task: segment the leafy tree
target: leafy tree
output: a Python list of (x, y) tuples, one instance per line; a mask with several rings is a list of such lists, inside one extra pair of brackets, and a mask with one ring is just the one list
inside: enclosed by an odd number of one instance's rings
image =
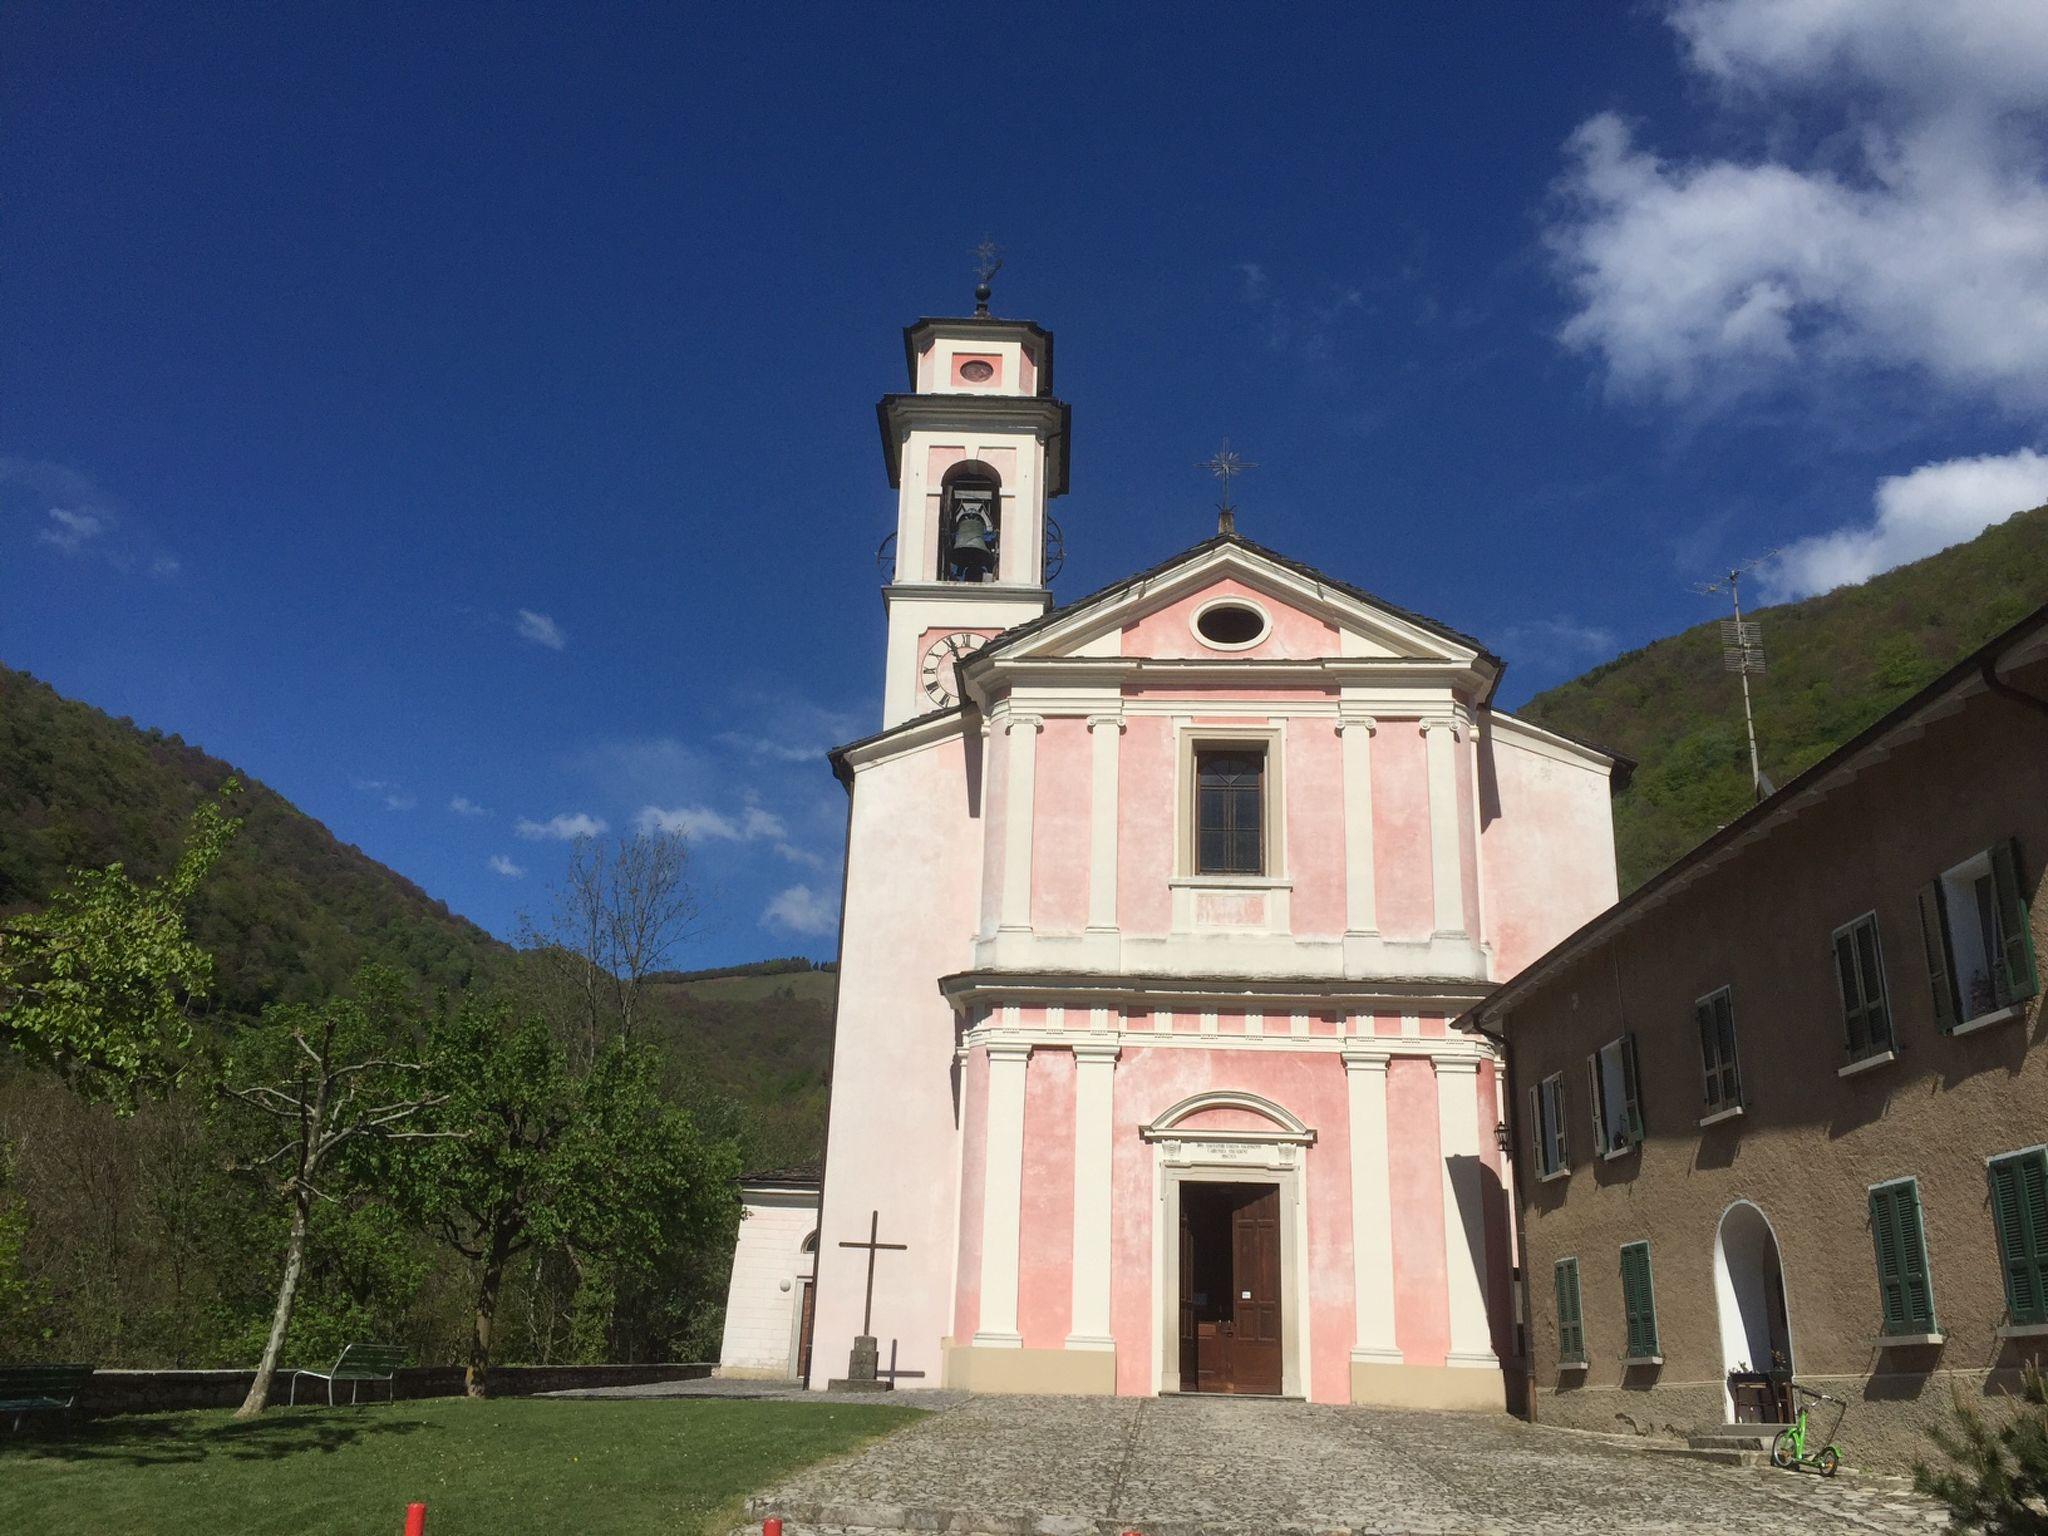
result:
[(1959, 1530), (1987, 1532), (1991, 1536), (2044, 1536), (2048, 1531), (2048, 1380), (2037, 1366), (2029, 1365), (2023, 1375), (2020, 1410), (1994, 1431), (1981, 1412), (1956, 1393), (1953, 1406), (1954, 1428), (1938, 1426), (1928, 1432), (1949, 1463), (1938, 1470), (1923, 1462), (1915, 1465), (1915, 1488), (1946, 1503)]
[(266, 1175), (290, 1211), (290, 1226), (271, 1324), (254, 1381), (236, 1417), (251, 1418), (264, 1409), (298, 1296), (314, 1202), (339, 1202), (342, 1191), (366, 1186), (379, 1170), (371, 1149), (378, 1143), (451, 1135), (428, 1126), (424, 1117), (446, 1097), (425, 1087), (424, 1065), (417, 1058), (414, 1022), (402, 978), (368, 968), (358, 979), (358, 997), (333, 999), (319, 1006), (280, 1005), (239, 1038), (219, 1080), (224, 1106), (248, 1112), (265, 1124), (256, 1141), (263, 1150), (245, 1165)]
[(499, 1314), (511, 1262), (531, 1249), (552, 1249), (566, 1256), (582, 1281), (599, 1265), (630, 1274), (674, 1247), (729, 1244), (739, 1215), (731, 1183), (739, 1168), (731, 1145), (705, 1143), (688, 1114), (663, 1100), (656, 1089), (654, 1057), (615, 1040), (603, 1047), (586, 1074), (571, 1072), (566, 1052), (544, 1018), (472, 1002), (437, 1028), (429, 1052), (431, 1087), (444, 1100), (438, 1121), (458, 1138), (416, 1148), (398, 1161), (403, 1196), (429, 1229), (470, 1263), (475, 1287), (466, 1384), (470, 1396), (487, 1396)]
[(178, 1079), (192, 1036), (187, 1001), (204, 995), (212, 981), (213, 958), (186, 933), (186, 908), (240, 825), (224, 813), (238, 786), (231, 779), (216, 800), (200, 804), (189, 821), (183, 850), (171, 872), (144, 886), (128, 876), (122, 864), (72, 871), (69, 885), (53, 894), (44, 910), (0, 923), (0, 1046), (11, 1046), (38, 1065), (57, 1071), (80, 1094), (131, 1108), (140, 1093), (164, 1091)]
[(44, 1288), (26, 1271), (24, 1256), (29, 1224), (26, 1208), (12, 1187), (13, 1150), (6, 1142), (0, 1140), (0, 1353), (17, 1356), (37, 1350), (49, 1332), (40, 1321), (48, 1299)]

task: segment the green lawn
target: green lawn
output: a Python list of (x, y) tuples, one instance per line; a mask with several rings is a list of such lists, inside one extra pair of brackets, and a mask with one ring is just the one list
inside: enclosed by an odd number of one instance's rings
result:
[(727, 1530), (740, 1520), (739, 1501), (795, 1468), (848, 1450), (924, 1415), (914, 1408), (738, 1400), (435, 1400), (353, 1409), (277, 1409), (246, 1425), (219, 1411), (142, 1415), (0, 1433), (0, 1532), (42, 1530), (187, 1536), (332, 1533), (336, 1536), (399, 1536), (408, 1501), (428, 1504), (427, 1536), (647, 1536)]

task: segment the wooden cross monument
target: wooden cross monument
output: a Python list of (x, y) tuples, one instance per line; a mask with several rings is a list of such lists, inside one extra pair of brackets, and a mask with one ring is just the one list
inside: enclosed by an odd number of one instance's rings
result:
[(837, 1245), (843, 1248), (864, 1249), (867, 1253), (867, 1271), (862, 1333), (854, 1341), (850, 1353), (848, 1378), (828, 1381), (830, 1390), (863, 1391), (888, 1390), (894, 1382), (880, 1378), (878, 1344), (872, 1333), (872, 1309), (876, 1254), (881, 1251), (907, 1251), (907, 1244), (878, 1241), (879, 1212), (871, 1211), (870, 1235), (866, 1241), (842, 1241)]

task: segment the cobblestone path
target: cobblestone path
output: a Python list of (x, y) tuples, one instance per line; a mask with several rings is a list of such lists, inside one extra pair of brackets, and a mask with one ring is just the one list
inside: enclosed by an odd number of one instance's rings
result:
[(836, 1463), (810, 1469), (753, 1501), (753, 1515), (779, 1514), (799, 1533), (835, 1531), (943, 1531), (1007, 1536), (1112, 1536), (1128, 1527), (1153, 1536), (1297, 1536), (1301, 1533), (1500, 1533), (1504, 1536), (1690, 1532), (1906, 1533), (1929, 1536), (1946, 1526), (1941, 1513), (1895, 1478), (1837, 1478), (1724, 1466), (1532, 1426), (1504, 1416), (1428, 1414), (1221, 1399), (1143, 1399), (974, 1397)]

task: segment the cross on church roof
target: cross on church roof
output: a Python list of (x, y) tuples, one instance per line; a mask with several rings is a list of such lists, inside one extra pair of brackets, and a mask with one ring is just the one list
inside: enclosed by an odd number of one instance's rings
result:
[(988, 316), (991, 293), (991, 280), (1001, 270), (1003, 263), (1000, 247), (990, 238), (985, 236), (983, 240), (975, 249), (977, 284), (975, 292), (977, 316)]
[(1231, 449), (1226, 437), (1217, 452), (1198, 466), (1206, 468), (1221, 482), (1221, 497), (1218, 504), (1218, 534), (1230, 535), (1235, 533), (1234, 505), (1230, 502), (1230, 486), (1232, 478), (1258, 466)]

